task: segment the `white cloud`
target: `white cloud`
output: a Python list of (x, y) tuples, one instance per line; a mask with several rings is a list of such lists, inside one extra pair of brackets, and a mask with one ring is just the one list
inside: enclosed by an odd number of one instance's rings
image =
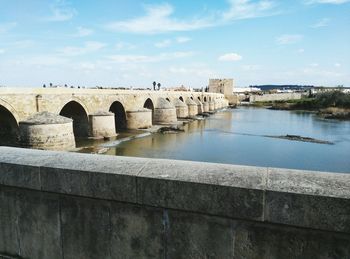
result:
[(189, 57), (193, 56), (193, 52), (174, 52), (172, 53), (162, 53), (158, 55), (152, 55), (154, 56), (148, 55), (113, 55), (109, 57), (110, 60), (114, 62), (121, 63), (148, 63), (157, 62), (176, 59)]
[(273, 1), (263, 0), (259, 1), (243, 0), (229, 0), (230, 6), (229, 10), (223, 13), (223, 16), (224, 20), (236, 20), (254, 18), (272, 15), (271, 11), (275, 6), (275, 5)]
[(146, 14), (142, 16), (121, 21), (111, 22), (104, 27), (112, 31), (137, 33), (146, 34), (151, 34), (171, 32), (182, 31), (189, 31), (226, 24), (236, 20), (253, 18), (274, 15), (272, 11), (275, 6), (274, 2), (269, 0), (228, 0), (229, 5), (228, 10), (219, 10), (210, 14), (208, 14), (190, 19), (177, 19), (173, 17), (174, 11), (173, 6), (167, 3), (158, 5), (149, 5), (145, 7)]
[(185, 37), (177, 37), (176, 40), (177, 43), (185, 43), (191, 41), (191, 38)]
[(140, 17), (122, 21), (113, 22), (106, 25), (106, 28), (115, 31), (138, 33), (151, 34), (168, 32), (177, 31), (188, 31), (202, 28), (211, 26), (211, 23), (207, 19), (203, 18), (195, 19), (187, 21), (181, 20), (171, 17), (175, 9), (169, 4), (162, 4), (160, 5), (146, 6), (146, 14)]
[(78, 47), (68, 46), (63, 48), (59, 50), (59, 53), (66, 56), (72, 56), (83, 55), (88, 53), (97, 51), (101, 49), (106, 46), (106, 44), (99, 42), (92, 41), (88, 42), (85, 42), (83, 46), (82, 47)]
[(320, 20), (314, 24), (313, 24), (309, 27), (314, 28), (318, 28), (325, 27), (329, 25), (330, 19), (328, 18), (324, 18)]
[(225, 54), (219, 57), (218, 60), (221, 61), (237, 61), (242, 60), (242, 56), (238, 55), (240, 54), (234, 53), (228, 53), (226, 54)]
[(163, 48), (168, 47), (174, 43), (183, 44), (190, 41), (191, 39), (187, 37), (178, 37), (174, 39), (165, 39), (162, 41), (155, 43), (155, 47), (159, 48)]
[(318, 67), (320, 65), (317, 63), (312, 63), (308, 66), (313, 67)]
[(16, 22), (8, 22), (6, 23), (0, 23), (0, 34), (5, 33), (6, 33), (11, 30), (18, 25), (17, 24)]
[(301, 48), (296, 51), (299, 53), (304, 53), (305, 51), (305, 49)]
[(5, 52), (5, 50), (4, 49), (0, 49), (0, 54), (6, 53)]
[(125, 49), (129, 50), (134, 49), (137, 47), (133, 44), (132, 44), (125, 42), (120, 41), (116, 43), (115, 48), (115, 49), (119, 51), (120, 50)]
[(341, 67), (341, 64), (339, 63), (335, 63), (334, 66), (337, 67)]
[(57, 22), (67, 21), (72, 19), (77, 13), (77, 11), (72, 7), (71, 7), (69, 3), (68, 3), (64, 0), (56, 0), (55, 3), (50, 6), (51, 11), (51, 15), (43, 19), (46, 21)]
[(77, 26), (77, 30), (75, 34), (76, 37), (85, 37), (90, 35), (93, 34), (94, 31), (91, 29), (90, 29), (83, 27), (79, 26), (78, 28)]
[(172, 44), (172, 40), (168, 39), (165, 39), (165, 40), (155, 43), (155, 47), (160, 48), (164, 48), (170, 46)]
[(285, 34), (276, 38), (276, 42), (283, 45), (286, 44), (292, 44), (300, 42), (303, 38), (303, 36), (298, 34)]
[(345, 3), (350, 2), (350, 0), (306, 0), (305, 3), (308, 4), (341, 4)]

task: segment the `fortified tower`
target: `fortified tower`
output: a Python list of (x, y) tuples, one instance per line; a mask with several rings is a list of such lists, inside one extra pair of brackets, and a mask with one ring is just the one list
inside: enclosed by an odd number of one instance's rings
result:
[(230, 105), (234, 105), (237, 104), (237, 99), (235, 95), (233, 95), (234, 79), (209, 79), (209, 92), (216, 93), (220, 93), (224, 94), (226, 99), (228, 99)]

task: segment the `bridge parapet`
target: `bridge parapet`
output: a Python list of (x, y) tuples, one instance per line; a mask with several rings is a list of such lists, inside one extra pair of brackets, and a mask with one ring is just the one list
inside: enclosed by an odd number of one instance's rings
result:
[(179, 161), (93, 155), (20, 149), (0, 147), (0, 241), (0, 253), (28, 258), (64, 258), (99, 258), (202, 258), (209, 255), (214, 258), (345, 258), (350, 257), (350, 174), (315, 172)]

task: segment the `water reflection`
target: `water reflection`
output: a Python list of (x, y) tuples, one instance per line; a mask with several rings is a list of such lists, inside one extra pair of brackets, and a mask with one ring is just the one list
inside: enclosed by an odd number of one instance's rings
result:
[[(277, 111), (253, 108), (239, 108), (241, 109), (222, 111), (204, 120), (191, 122), (185, 126), (185, 132), (176, 134), (154, 134), (150, 136), (121, 143), (114, 148), (110, 149), (107, 154), (114, 155), (178, 159), (225, 163), (275, 167), (341, 172), (350, 172), (350, 122), (325, 120), (311, 113), (301, 112)], [(282, 139), (273, 139), (264, 137), (264, 135), (285, 135), (288, 134), (298, 135), (335, 142), (335, 146), (293, 141)]]

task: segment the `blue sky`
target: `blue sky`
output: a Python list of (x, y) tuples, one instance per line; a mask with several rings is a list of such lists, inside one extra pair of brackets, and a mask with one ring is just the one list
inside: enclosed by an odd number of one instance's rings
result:
[(161, 82), (163, 86), (171, 87), (181, 85), (200, 87), (207, 85), (209, 78), (234, 78), (238, 87), (259, 84), (310, 84), (332, 86), (339, 85), (350, 86), (350, 0), (237, 0), (195, 1), (181, 0), (174, 1), (68, 0), (0, 0), (0, 85), (40, 87), (44, 83), (92, 86), (100, 85), (111, 86), (127, 86), (148, 87), (154, 81)]

